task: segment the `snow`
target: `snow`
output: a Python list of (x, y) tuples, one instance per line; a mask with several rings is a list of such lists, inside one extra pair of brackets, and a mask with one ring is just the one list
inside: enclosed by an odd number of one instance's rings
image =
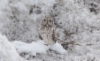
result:
[[(10, 53), (10, 49), (6, 49), (7, 46), (7, 48), (10, 47), (13, 51), (14, 52), (16, 47), (16, 49), (18, 49), (15, 55), (17, 59), (18, 54), (22, 53), (21, 55), (26, 57), (24, 58), (26, 58), (30, 57), (30, 55), (35, 56), (35, 58), (32, 57), (32, 60), (36, 59), (37, 60), (54, 61), (93, 61), (100, 61), (100, 21), (100, 1), (98, 0), (40, 0), (42, 1), (38, 0), (0, 0), (0, 33), (1, 33), (7, 36), (3, 39), (9, 39), (2, 42), (6, 42), (3, 45), (0, 41), (0, 50), (0, 51), (4, 52), (0, 54), (5, 55), (2, 57), (8, 57), (7, 59), (10, 61), (12, 60), (13, 56), (8, 56), (7, 53), (11, 54)], [(45, 15), (49, 15), (53, 16), (55, 20), (55, 24), (58, 40), (59, 43), (55, 43), (57, 44), (51, 46), (47, 46), (43, 45), (43, 42), (38, 42), (39, 38), (38, 29), (41, 23), (41, 21), (44, 17)], [(66, 52), (65, 51), (61, 45), (62, 44), (70, 41), (74, 41), (74, 44), (69, 44), (67, 49), (66, 47)], [(12, 44), (10, 42), (14, 41), (13, 42), (14, 48), (13, 46), (11, 47)], [(1, 61), (5, 61), (7, 60), (3, 58)], [(27, 52), (25, 54), (21, 52)], [(1, 42), (2, 36), (1, 37), (0, 40)], [(36, 50), (35, 47), (39, 49)], [(17, 41), (17, 42), (15, 41), (16, 39)], [(1, 47), (1, 46), (5, 46), (3, 47)], [(30, 48), (32, 49), (27, 49)], [(67, 51), (67, 54), (64, 53), (66, 53)], [(20, 59), (19, 56), (18, 58)], [(31, 60), (30, 58), (28, 59)], [(8, 44), (10, 43), (10, 45)], [(62, 51), (63, 53), (61, 53)], [(27, 55), (28, 53), (29, 55)], [(1, 60), (1, 56), (0, 58)], [(42, 48), (39, 48), (40, 47)], [(32, 53), (29, 53), (30, 52)]]
[(25, 60), (21, 58), (18, 54), (16, 50), (13, 46), (8, 40), (6, 37), (0, 34), (0, 61), (23, 61)]
[(30, 43), (26, 43), (19, 41), (15, 41), (13, 42), (12, 42), (17, 50), (20, 54), (23, 53), (27, 53), (31, 54), (32, 53), (31, 57), (32, 56), (36, 56), (36, 53), (42, 53), (46, 54), (48, 52), (46, 52), (48, 49), (48, 47), (41, 43), (35, 42), (33, 42), (29, 44)]
[(60, 54), (67, 54), (67, 51), (61, 46), (62, 45), (57, 42), (56, 44), (52, 45), (49, 46), (49, 49), (55, 51)]
[[(37, 55), (35, 54), (47, 54), (47, 51), (52, 50), (58, 53), (59, 54), (66, 54), (67, 53), (65, 49), (61, 46), (62, 45), (57, 42), (56, 44), (50, 45), (49, 46), (45, 45), (46, 44), (42, 41), (44, 40), (38, 40), (40, 41), (29, 43), (22, 42), (20, 41), (16, 41), (12, 42), (12, 43), (16, 49), (19, 54), (22, 55), (23, 53), (26, 54), (28, 55), (26, 55), (25, 56), (26, 59), (30, 57), (31, 56), (33, 56), (33, 57)], [(28, 57), (26, 56), (30, 56)]]

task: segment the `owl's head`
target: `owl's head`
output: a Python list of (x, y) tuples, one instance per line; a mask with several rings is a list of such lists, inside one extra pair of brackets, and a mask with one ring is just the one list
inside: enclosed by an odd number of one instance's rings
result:
[(45, 16), (45, 17), (42, 21), (42, 25), (46, 27), (53, 27), (54, 25), (54, 21), (52, 17), (50, 16)]

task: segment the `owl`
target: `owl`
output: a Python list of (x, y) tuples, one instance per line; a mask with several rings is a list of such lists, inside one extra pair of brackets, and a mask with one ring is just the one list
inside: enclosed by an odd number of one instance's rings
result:
[(45, 16), (45, 17), (42, 21), (41, 25), (39, 29), (39, 35), (40, 39), (44, 41), (46, 44), (46, 45), (50, 45), (56, 43), (57, 39), (56, 41), (56, 35), (55, 31), (54, 22), (53, 18), (49, 16)]

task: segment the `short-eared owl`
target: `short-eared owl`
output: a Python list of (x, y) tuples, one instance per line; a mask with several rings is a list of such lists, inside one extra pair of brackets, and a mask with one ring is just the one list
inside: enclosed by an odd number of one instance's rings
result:
[(39, 29), (39, 37), (48, 45), (50, 45), (56, 43), (56, 36), (54, 24), (54, 19), (50, 16), (45, 16), (45, 17), (42, 21), (41, 25)]

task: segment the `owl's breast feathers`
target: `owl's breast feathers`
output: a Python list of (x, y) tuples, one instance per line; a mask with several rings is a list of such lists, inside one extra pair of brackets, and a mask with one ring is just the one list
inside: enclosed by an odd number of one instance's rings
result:
[(47, 44), (51, 44), (56, 43), (57, 40), (56, 35), (55, 28), (53, 27), (51, 28), (40, 28), (39, 32), (39, 36), (41, 40), (44, 40)]
[(52, 38), (55, 43), (56, 43), (57, 39), (57, 34), (56, 36), (55, 28), (53, 28)]

